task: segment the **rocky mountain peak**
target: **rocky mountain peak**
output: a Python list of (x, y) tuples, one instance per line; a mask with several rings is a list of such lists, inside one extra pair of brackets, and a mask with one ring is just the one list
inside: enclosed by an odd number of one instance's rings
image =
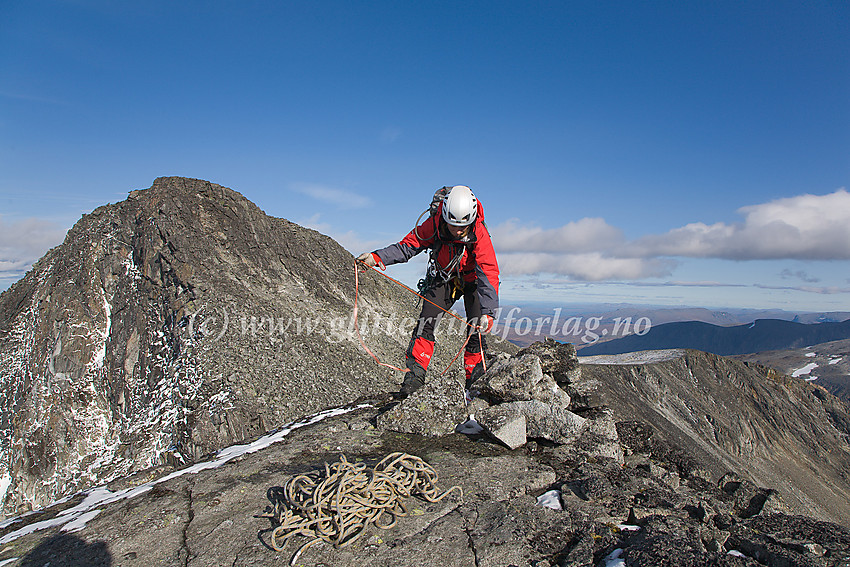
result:
[[(332, 239), (281, 218), (270, 217), (236, 191), (206, 181), (163, 176), (149, 188), (131, 192), (125, 201), (100, 207), (77, 222), (60, 245), (47, 253), (23, 279), (0, 296), (0, 437), (0, 466), (6, 475), (4, 509), (12, 512), (42, 505), (80, 489), (148, 467), (190, 463), (201, 456), (318, 409), (347, 403), (366, 395), (395, 389), (401, 377), (374, 365), (358, 344), (351, 317), (354, 299), (353, 257)], [(408, 331), (399, 332), (399, 322), (415, 310), (415, 299), (382, 278), (373, 277), (363, 285), (359, 315), (372, 349), (382, 357), (397, 361), (403, 355)]]

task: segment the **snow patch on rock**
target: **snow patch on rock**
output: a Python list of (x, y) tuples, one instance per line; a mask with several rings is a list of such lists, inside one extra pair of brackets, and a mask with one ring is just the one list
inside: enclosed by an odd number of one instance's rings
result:
[(664, 349), (662, 350), (653, 350), (609, 355), (579, 356), (580, 363), (585, 364), (616, 365), (636, 365), (656, 363), (672, 360), (682, 357), (684, 354), (684, 349)]

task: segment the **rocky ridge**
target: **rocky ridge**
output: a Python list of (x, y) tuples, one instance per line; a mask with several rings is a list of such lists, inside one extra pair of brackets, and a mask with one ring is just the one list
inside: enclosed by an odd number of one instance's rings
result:
[[(2, 565), (28, 566), (113, 565), (144, 567), (151, 565), (256, 565), (288, 561), (298, 544), (279, 552), (270, 548), (270, 533), (277, 523), (266, 516), (286, 480), (297, 474), (319, 470), (344, 455), (349, 461), (372, 463), (397, 450), (421, 457), (437, 470), (440, 489), (458, 486), (464, 490), (435, 503), (410, 498), (408, 515), (387, 531), (371, 526), (362, 538), (344, 549), (322, 544), (308, 548), (298, 559), (298, 565), (360, 565), (375, 566), (440, 564), (476, 567), (517, 566), (609, 566), (619, 559), (626, 565), (850, 566), (850, 530), (840, 524), (800, 514), (800, 505), (780, 491), (754, 483), (747, 470), (728, 470), (716, 479), (701, 466), (701, 452), (691, 452), (692, 444), (672, 445), (655, 423), (625, 419), (619, 405), (609, 406), (593, 367), (579, 366), (571, 346), (544, 341), (511, 356), (498, 355), (476, 385), (482, 397), (469, 404), (481, 414), (525, 401), (559, 409), (581, 419), (569, 437), (554, 442), (527, 424), (524, 443), (511, 450), (495, 430), (434, 435), (405, 432), (414, 417), (434, 431), (445, 431), (455, 419), (454, 378), (435, 379), (401, 403), (377, 400), (294, 430), (278, 444), (209, 469), (156, 482), (146, 473), (111, 483), (110, 491), (135, 490), (139, 494), (74, 512), (85, 495), (0, 527)], [(682, 359), (668, 353), (642, 365), (649, 368)], [(47, 523), (59, 517), (59, 525), (29, 533), (34, 522)], [(766, 377), (765, 390), (783, 392), (783, 386)], [(429, 412), (424, 406), (435, 399), (441, 409)]]
[(684, 468), (702, 469), (706, 478), (717, 479), (727, 471), (740, 471), (757, 484), (779, 490), (786, 502), (792, 502), (799, 513), (850, 525), (850, 416), (846, 405), (822, 388), (757, 364), (745, 363), (699, 351), (668, 351), (668, 359), (648, 364), (622, 364), (619, 356), (581, 358), (583, 372), (598, 384), (600, 395), (611, 403), (620, 419), (652, 424), (655, 437), (662, 439), (671, 447), (686, 447), (691, 457), (680, 465)]
[(809, 381), (814, 381), (816, 385), (821, 386), (840, 399), (846, 404), (850, 405), (850, 339), (809, 345), (800, 349), (773, 351), (767, 351), (732, 357), (740, 360), (752, 362), (775, 368), (778, 372)]

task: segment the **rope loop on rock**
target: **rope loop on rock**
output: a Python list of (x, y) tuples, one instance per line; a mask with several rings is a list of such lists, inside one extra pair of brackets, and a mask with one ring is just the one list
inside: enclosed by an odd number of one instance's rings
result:
[(394, 452), (385, 457), (371, 469), (364, 463), (350, 463), (343, 454), (339, 461), (329, 465), (325, 463), (323, 473), (303, 474), (289, 478), (275, 502), (270, 516), (279, 524), (272, 532), (271, 545), (276, 551), (283, 551), (291, 538), (300, 535), (309, 538), (293, 555), (290, 564), (294, 565), (303, 551), (321, 541), (329, 542), (338, 548), (346, 547), (358, 539), (371, 523), (381, 529), (389, 529), (395, 526), (399, 518), (408, 514), (402, 499), (414, 496), (420, 497), (429, 502), (437, 502), (456, 490), (463, 496), (461, 487), (455, 486), (440, 494), (436, 484), (438, 476), (434, 469), (420, 458), (406, 453)]

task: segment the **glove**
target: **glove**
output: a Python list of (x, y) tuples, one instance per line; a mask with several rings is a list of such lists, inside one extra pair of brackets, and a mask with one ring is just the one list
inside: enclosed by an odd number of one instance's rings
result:
[(366, 264), (370, 267), (377, 265), (377, 263), (372, 253), (370, 252), (366, 252), (357, 257), (357, 260)]
[(485, 314), (480, 317), (479, 322), (480, 323), (478, 327), (480, 332), (484, 334), (488, 333), (492, 328), (494, 324), (494, 317)]
[(357, 257), (357, 260), (363, 263), (369, 267), (374, 267), (382, 264), (377, 256), (373, 253), (369, 252), (366, 252)]

